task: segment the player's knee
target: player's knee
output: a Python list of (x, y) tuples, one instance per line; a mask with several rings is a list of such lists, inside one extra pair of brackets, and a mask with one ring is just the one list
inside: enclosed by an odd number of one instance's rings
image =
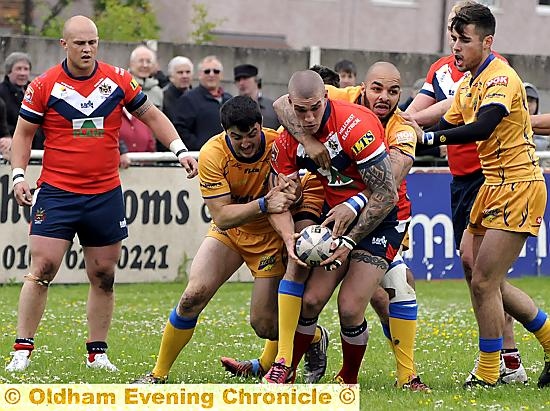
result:
[(498, 284), (492, 281), (489, 275), (485, 275), (481, 272), (477, 272), (472, 275), (471, 284), (470, 286), (473, 297), (478, 301), (482, 298), (488, 295), (487, 294), (499, 289)]
[(92, 285), (97, 287), (106, 293), (112, 293), (114, 284), (114, 270), (100, 270), (102, 269), (96, 271), (93, 275)]
[(267, 318), (255, 318), (251, 317), (251, 322), (250, 320), (251, 325), (255, 332), (258, 337), (262, 339), (277, 340), (278, 338), (278, 333), (275, 320)]
[(204, 294), (200, 292), (191, 291), (185, 290), (183, 294), (180, 299), (178, 306), (178, 314), (185, 316), (193, 316), (198, 315), (207, 304), (207, 300)]
[(318, 316), (322, 309), (325, 303), (324, 299), (323, 299), (318, 295), (314, 293), (307, 293), (303, 295), (302, 306), (302, 315), (306, 318), (313, 318)]
[(407, 265), (401, 260), (396, 260), (386, 273), (381, 281), (381, 285), (387, 292), (389, 296), (389, 302), (394, 303), (406, 301), (410, 301), (416, 299), (416, 294), (414, 288), (407, 282)]
[(56, 265), (52, 261), (40, 259), (40, 261), (35, 261), (33, 272), (31, 275), (33, 276), (26, 279), (34, 281), (32, 277), (33, 277), (40, 281), (48, 283), (52, 281), (55, 277), (57, 272)]

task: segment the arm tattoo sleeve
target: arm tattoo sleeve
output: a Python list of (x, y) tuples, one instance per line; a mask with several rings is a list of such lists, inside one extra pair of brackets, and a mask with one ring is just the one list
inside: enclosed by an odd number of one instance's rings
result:
[(391, 171), (391, 164), (389, 156), (385, 156), (382, 160), (371, 166), (359, 170), (364, 182), (372, 192), (367, 205), (363, 210), (356, 225), (350, 231), (349, 235), (354, 241), (358, 242), (374, 230), (393, 208), (397, 200), (397, 190), (393, 175)]
[(274, 107), (279, 118), (280, 122), (288, 131), (298, 142), (303, 143), (303, 140), (305, 133), (298, 120), (287, 98), (283, 96), (282, 100), (276, 102)]
[(392, 171), (395, 181), (396, 187), (399, 187), (404, 178), (406, 177), (410, 170), (413, 164), (413, 159), (399, 150), (400, 149), (392, 148), (390, 150), (390, 159), (392, 167)]
[(139, 118), (149, 110), (152, 106), (153, 105), (151, 101), (147, 100), (137, 109), (131, 113), (133, 115)]

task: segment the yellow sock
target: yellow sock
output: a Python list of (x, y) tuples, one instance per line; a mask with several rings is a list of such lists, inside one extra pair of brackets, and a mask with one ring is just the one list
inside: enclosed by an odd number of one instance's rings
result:
[(276, 360), (284, 359), (286, 365), (289, 366), (292, 362), (293, 346), (294, 336), (297, 326), (301, 310), (302, 299), (303, 298), (288, 294), (279, 293), (278, 298), (278, 305), (279, 309), (278, 320), (279, 333), (278, 352)]
[(493, 352), (488, 352), (480, 351), (479, 360), (476, 373), (476, 376), (486, 382), (491, 384), (495, 384), (498, 380), (500, 376), (500, 350)]
[(313, 339), (311, 343), (312, 344), (318, 343), (321, 339), (321, 331), (318, 325), (315, 330), (314, 338)]
[(266, 340), (263, 351), (259, 358), (259, 362), (261, 367), (265, 371), (269, 370), (276, 357), (278, 349), (278, 341)]
[(152, 373), (157, 377), (167, 377), (171, 367), (177, 358), (182, 349), (183, 349), (190, 340), (194, 332), (194, 328), (184, 329), (177, 329), (168, 321), (164, 330), (157, 361)]
[(550, 320), (546, 319), (545, 323), (543, 325), (538, 331), (534, 332), (535, 337), (536, 337), (542, 346), (546, 354), (550, 355)]
[(397, 381), (399, 387), (407, 383), (416, 376), (416, 370), (414, 364), (414, 348), (417, 320), (408, 320), (391, 317), (389, 319), (391, 337), (392, 335), (392, 348), (396, 359), (397, 371)]

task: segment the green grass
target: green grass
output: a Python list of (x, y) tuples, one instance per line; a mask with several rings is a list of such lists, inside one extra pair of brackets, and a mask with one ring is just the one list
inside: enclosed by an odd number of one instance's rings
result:
[[(370, 327), (369, 345), (360, 376), (362, 410), (442, 409), (526, 410), (550, 409), (550, 389), (538, 390), (536, 380), (543, 365), (542, 351), (534, 337), (516, 323), (516, 339), (531, 381), (525, 386), (502, 386), (494, 389), (469, 392), (459, 388), (477, 356), (477, 331), (465, 284), (460, 281), (417, 282), (418, 299), (420, 304), (416, 359), (423, 380), (433, 388), (433, 394), (402, 392), (394, 388), (394, 360), (374, 314), (370, 308), (366, 314)], [(183, 288), (183, 284), (172, 283), (156, 284), (116, 285), (117, 301), (113, 323), (109, 338), (109, 356), (121, 371), (115, 374), (86, 370), (84, 361), (87, 330), (85, 308), (87, 285), (55, 285), (50, 290), (48, 305), (36, 338), (37, 347), (30, 368), (23, 374), (11, 375), (0, 369), (0, 381), (14, 383), (126, 383), (152, 368), (158, 349), (163, 327)], [(222, 355), (249, 358), (257, 357), (264, 343), (256, 338), (248, 323), (250, 284), (231, 284), (224, 286), (201, 315), (193, 340), (184, 350), (171, 371), (170, 383), (245, 383), (250, 381), (228, 377), (221, 369), (218, 358)], [(3, 361), (7, 364), (16, 326), (16, 308), (20, 286), (0, 286), (0, 333)], [(338, 318), (334, 302), (330, 302), (320, 319), (331, 332), (327, 375), (322, 382), (330, 383), (340, 364), (340, 342), (338, 336)], [(513, 282), (529, 293), (545, 310), (549, 312), (550, 278), (525, 278)]]

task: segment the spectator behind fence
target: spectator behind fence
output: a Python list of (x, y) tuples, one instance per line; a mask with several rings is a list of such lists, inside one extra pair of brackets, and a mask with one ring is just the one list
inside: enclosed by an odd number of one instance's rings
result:
[(120, 129), (120, 139), (123, 141), (127, 148), (127, 152), (156, 152), (156, 141), (150, 128), (140, 120), (129, 112), (124, 107), (123, 112), (122, 121)]
[(174, 122), (174, 111), (177, 99), (192, 88), (191, 82), (193, 77), (194, 67), (192, 62), (189, 58), (182, 56), (176, 56), (169, 61), (168, 66), (169, 83), (163, 88), (163, 111), (172, 122)]
[[(8, 137), (13, 135), (17, 122), (20, 107), (27, 87), (30, 81), (30, 72), (32, 67), (32, 63), (28, 54), (21, 52), (13, 52), (5, 59), (4, 68), (6, 74), (4, 80), (0, 85), (0, 97), (5, 104), (6, 114), (6, 119), (8, 130), (8, 134), (0, 137)], [(32, 146), (33, 149), (43, 149), (44, 136), (40, 128), (35, 135)], [(7, 159), (9, 155), (9, 148), (12, 140), (0, 139), (0, 150)]]
[(7, 159), (9, 155), (9, 151), (11, 144), (11, 137), (9, 134), (6, 118), (6, 106), (2, 98), (0, 98), (0, 156), (5, 159)]
[[(532, 84), (524, 81), (524, 86), (526, 91), (528, 107), (529, 115), (535, 115), (540, 114), (540, 101), (538, 89)], [(548, 150), (549, 146), (549, 137), (544, 135), (533, 134), (533, 140), (536, 146), (536, 150), (540, 151), (544, 151)], [(548, 162), (546, 159), (544, 166), (547, 167)], [(543, 163), (542, 159), (540, 163)]]
[(235, 84), (238, 90), (238, 94), (242, 96), (248, 96), (258, 103), (263, 119), (263, 126), (266, 127), (277, 130), (280, 126), (278, 118), (273, 108), (273, 100), (263, 96), (261, 89), (262, 80), (258, 76), (258, 68), (251, 64), (242, 64), (233, 68)]
[(334, 69), (340, 76), (340, 87), (342, 88), (350, 86), (355, 86), (356, 82), (357, 70), (355, 65), (352, 61), (344, 59), (336, 63)]
[(221, 81), (223, 77), (223, 65), (216, 56), (206, 56), (199, 64), (199, 86), (191, 90), (184, 94), (177, 100), (175, 113), (174, 124), (180, 136), (190, 151), (199, 151), (203, 145), (210, 137), (219, 133), (222, 131), (219, 112), (221, 105), (232, 97), (230, 94), (225, 92), (221, 86)]
[(162, 110), (163, 104), (163, 93), (159, 83), (158, 79), (154, 77), (157, 71), (157, 66), (156, 53), (144, 45), (140, 45), (131, 52), (129, 64), (129, 72), (131, 73), (142, 88), (143, 92), (147, 95), (148, 99), (158, 108)]

